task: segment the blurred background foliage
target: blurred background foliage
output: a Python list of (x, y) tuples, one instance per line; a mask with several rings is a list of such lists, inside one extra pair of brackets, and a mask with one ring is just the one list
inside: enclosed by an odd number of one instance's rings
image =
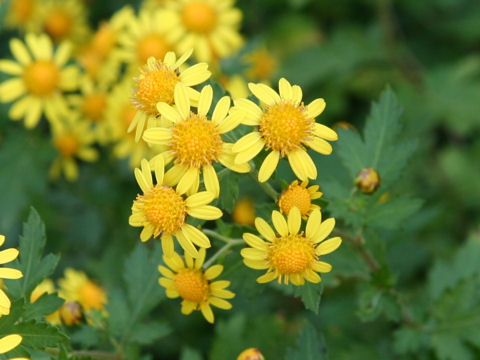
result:
[[(246, 347), (258, 347), (267, 359), (326, 359), (376, 359), (478, 359), (480, 355), (480, 134), (480, 2), (469, 0), (377, 0), (335, 1), (321, 0), (241, 0), (236, 4), (244, 13), (242, 31), (248, 42), (240, 54), (221, 62), (226, 75), (242, 71), (242, 52), (261, 44), (277, 59), (272, 84), (281, 76), (302, 87), (306, 103), (322, 96), (328, 105), (320, 121), (337, 127), (340, 137), (330, 157), (315, 156), (324, 210), (337, 218), (337, 224), (353, 238), (330, 256), (333, 272), (324, 276), (323, 288), (307, 288), (296, 294), (293, 289), (255, 284), (256, 272), (241, 266), (238, 251), (221, 259), (225, 267), (224, 278), (232, 280), (232, 289), (237, 295), (232, 312), (219, 312), (215, 326), (207, 325), (198, 313), (188, 317), (179, 314), (177, 301), (165, 301), (161, 287), (152, 294), (156, 300), (148, 317), (159, 336), (144, 345), (142, 353), (156, 359), (234, 359)], [(113, 294), (121, 292), (127, 282), (127, 295), (109, 297), (120, 300), (109, 304), (109, 312), (129, 311), (128, 281), (120, 264), (147, 256), (138, 247), (138, 231), (128, 225), (131, 203), (138, 190), (127, 161), (114, 160), (109, 147), (102, 147), (99, 162), (81, 164), (78, 181), (48, 180), (48, 169), (56, 154), (44, 125), (30, 131), (7, 119), (8, 105), (0, 104), (0, 230), (14, 246), (31, 205), (35, 207), (46, 225), (47, 251), (62, 255), (54, 277), (59, 277), (67, 266), (84, 270)], [(238, 238), (249, 227), (230, 224), (233, 206), (240, 196), (255, 199), (256, 213), (265, 218), (274, 206), (253, 180), (232, 174), (222, 179), (222, 186), (238, 186), (223, 200), (224, 218), (215, 225), (223, 234)], [(370, 196), (353, 191), (353, 180), (361, 165), (378, 169), (383, 181), (376, 193)], [(91, 1), (87, 1), (91, 26), (96, 26), (125, 4), (140, 5), (138, 1)], [(95, 348), (103, 343), (86, 326), (74, 331), (73, 343)], [(8, 40), (17, 33), (3, 29), (0, 35), (0, 58), (9, 57)], [(287, 167), (280, 167), (273, 182), (279, 188), (293, 179)], [(358, 248), (363, 245), (376, 259), (372, 265)], [(380, 150), (380, 159), (373, 165), (368, 152)], [(385, 126), (386, 139), (379, 140), (379, 128)], [(6, 11), (8, 1), (1, 6), (0, 20)], [(112, 328), (126, 326), (119, 318)]]

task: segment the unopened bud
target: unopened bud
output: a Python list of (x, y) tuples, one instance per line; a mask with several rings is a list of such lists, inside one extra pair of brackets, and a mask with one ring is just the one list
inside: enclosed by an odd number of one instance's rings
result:
[(251, 348), (244, 350), (237, 358), (237, 360), (265, 360), (265, 359), (261, 352), (256, 348)]
[(72, 326), (80, 324), (83, 320), (84, 316), (83, 315), (83, 311), (81, 306), (78, 302), (72, 301), (67, 301), (60, 307), (59, 312), (62, 323), (68, 326)]
[(246, 225), (253, 226), (255, 219), (255, 208), (253, 203), (250, 198), (245, 197), (236, 203), (232, 213), (232, 217), (235, 223), (242, 225)]
[(363, 168), (358, 174), (355, 180), (355, 184), (363, 193), (370, 194), (374, 193), (380, 185), (381, 181), (379, 174), (372, 168)]

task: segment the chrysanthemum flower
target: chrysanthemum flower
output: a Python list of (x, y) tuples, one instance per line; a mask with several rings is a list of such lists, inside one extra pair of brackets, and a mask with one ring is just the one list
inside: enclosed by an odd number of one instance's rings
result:
[(32, 31), (37, 33), (46, 32), (53, 40), (56, 43), (66, 40), (70, 40), (75, 44), (84, 42), (88, 36), (89, 30), (87, 23), (87, 15), (85, 7), (82, 1), (76, 0), (42, 0), (41, 5), (37, 7), (32, 20)]
[(238, 112), (229, 116), (230, 98), (226, 95), (219, 100), (214, 110), (211, 119), (207, 117), (212, 103), (213, 91), (210, 85), (204, 86), (200, 94), (197, 113), (191, 111), (187, 88), (179, 82), (174, 91), (175, 107), (171, 106), (166, 103), (158, 103), (157, 107), (160, 114), (173, 123), (172, 127), (160, 127), (147, 129), (143, 137), (146, 142), (155, 144), (166, 145), (168, 150), (158, 156), (163, 158), (166, 164), (174, 160), (175, 164), (165, 175), (165, 183), (172, 186), (178, 183), (178, 188), (181, 194), (190, 190), (195, 192), (198, 188), (200, 174), (202, 172), (206, 190), (218, 197), (220, 192), (219, 181), (213, 164), (218, 161), (231, 170), (242, 173), (248, 172), (250, 168), (248, 164), (235, 164), (231, 149), (232, 144), (222, 141), (222, 134), (233, 130), (240, 122), (242, 114)]
[(305, 280), (315, 283), (321, 282), (321, 277), (317, 274), (331, 271), (332, 265), (319, 260), (324, 255), (332, 252), (340, 246), (342, 238), (336, 237), (324, 240), (333, 230), (335, 223), (334, 217), (321, 222), (321, 213), (319, 209), (315, 209), (308, 219), (305, 232), (299, 232), (301, 225), (301, 216), (298, 207), (293, 207), (288, 215), (287, 222), (279, 211), (272, 211), (273, 224), (278, 234), (278, 236), (263, 218), (256, 218), (255, 225), (259, 232), (266, 241), (251, 233), (244, 233), (243, 238), (250, 247), (241, 250), (245, 265), (251, 268), (260, 270), (267, 269), (265, 274), (257, 278), (257, 282), (264, 283), (277, 279), (279, 283), (283, 281), (286, 285), (290, 282), (295, 285), (303, 285)]
[(171, 29), (169, 32), (169, 37), (173, 43), (176, 43), (179, 51), (183, 52), (193, 47), (195, 58), (201, 61), (210, 61), (229, 56), (241, 47), (243, 41), (239, 33), (239, 30), (242, 14), (240, 10), (233, 7), (234, 0), (180, 0), (178, 1), (169, 1), (166, 6), (170, 9), (167, 19), (170, 23)]
[(297, 207), (300, 211), (302, 218), (307, 219), (311, 212), (319, 207), (318, 205), (312, 204), (312, 200), (320, 198), (323, 194), (318, 191), (319, 187), (318, 185), (314, 185), (307, 188), (308, 184), (308, 181), (303, 181), (300, 185), (298, 180), (294, 180), (281, 194), (278, 201), (278, 205), (282, 213), (288, 215), (292, 207)]
[[(8, 263), (16, 259), (19, 254), (19, 250), (12, 248), (11, 248), (0, 251), (0, 264), (3, 265)], [(23, 275), (21, 271), (17, 269), (9, 268), (1, 266), (0, 269), (0, 279), (20, 279)], [(10, 309), (11, 303), (4, 290), (0, 288), (0, 316), (10, 314)], [(5, 243), (5, 236), (0, 234), (0, 247)]]
[(158, 268), (163, 277), (159, 278), (159, 284), (166, 288), (166, 295), (170, 298), (182, 297), (181, 308), (181, 312), (186, 315), (190, 314), (195, 310), (200, 310), (207, 321), (213, 324), (214, 320), (214, 316), (211, 305), (226, 310), (232, 309), (232, 305), (224, 299), (230, 299), (234, 297), (234, 293), (225, 289), (230, 285), (230, 281), (223, 280), (211, 281), (217, 277), (223, 272), (223, 266), (218, 264), (212, 266), (205, 270), (202, 269), (206, 254), (206, 250), (203, 248), (199, 250), (199, 257), (195, 260), (187, 253), (185, 253), (185, 262), (175, 251), (171, 257), (163, 256), (163, 261), (170, 268), (160, 265)]
[(84, 272), (75, 270), (71, 268), (67, 268), (64, 273), (64, 278), (60, 279), (58, 282), (60, 289), (58, 295), (68, 301), (77, 301), (87, 312), (93, 309), (104, 310), (107, 299), (105, 290), (96, 283), (90, 279), (88, 277)]
[[(56, 291), (54, 283), (52, 280), (47, 278), (45, 279), (39, 284), (35, 287), (30, 296), (30, 302), (33, 303), (39, 299), (42, 295), (47, 294), (52, 294)], [(58, 310), (44, 317), (50, 323), (54, 325), (60, 324), (60, 319)]]
[(208, 79), (211, 74), (206, 63), (199, 63), (180, 71), (180, 66), (182, 66), (191, 55), (191, 50), (185, 53), (177, 60), (174, 52), (167, 53), (163, 60), (158, 60), (153, 57), (149, 58), (139, 77), (135, 79), (136, 83), (136, 89), (134, 90), (132, 100), (138, 110), (128, 130), (129, 132), (136, 128), (136, 142), (140, 139), (146, 123), (154, 120), (159, 114), (157, 107), (157, 103), (162, 102), (172, 105), (174, 102), (174, 94), (175, 86), (179, 83), (187, 86), (189, 98), (193, 100), (198, 99), (198, 92), (190, 87), (201, 83)]
[(332, 152), (332, 147), (326, 140), (334, 141), (339, 138), (334, 131), (326, 126), (315, 122), (315, 117), (321, 114), (325, 107), (325, 100), (318, 98), (306, 106), (302, 102), (302, 90), (298, 85), (291, 86), (286, 79), (282, 78), (279, 82), (280, 95), (267, 85), (250, 83), (249, 87), (253, 94), (261, 101), (263, 108), (261, 108), (251, 101), (246, 99), (239, 99), (235, 101), (235, 109), (244, 113), (243, 123), (258, 128), (237, 141), (232, 149), (236, 154), (235, 162), (240, 164), (253, 159), (264, 147), (269, 153), (262, 164), (259, 171), (258, 180), (263, 183), (268, 180), (276, 168), (281, 157), (287, 157), (293, 171), (300, 180), (315, 179), (317, 175), (317, 170), (312, 160), (306, 151), (304, 146), (308, 146), (315, 151), (327, 155)]
[(34, 14), (37, 6), (38, 0), (12, 0), (8, 9), (5, 19), (5, 25), (10, 28), (16, 28), (20, 30), (25, 30), (31, 26), (31, 21)]
[(155, 163), (155, 171), (156, 185), (153, 184), (152, 171), (147, 160), (142, 160), (141, 169), (135, 168), (135, 177), (144, 195), (138, 195), (132, 206), (132, 214), (129, 219), (129, 225), (143, 228), (139, 238), (143, 241), (148, 241), (152, 236), (157, 237), (161, 235), (162, 248), (165, 255), (170, 257), (174, 252), (173, 235), (177, 239), (182, 248), (192, 257), (197, 258), (199, 254), (194, 244), (202, 248), (207, 248), (211, 246), (208, 237), (199, 229), (187, 223), (188, 216), (205, 220), (215, 220), (222, 216), (221, 210), (213, 206), (207, 205), (215, 198), (211, 192), (199, 192), (185, 198), (178, 188), (174, 188), (164, 184), (164, 167), (163, 158), (159, 158)]
[(68, 117), (59, 122), (52, 124), (53, 140), (53, 146), (57, 149), (59, 156), (52, 165), (50, 171), (51, 178), (58, 178), (63, 172), (67, 180), (74, 181), (78, 176), (78, 168), (76, 162), (76, 158), (89, 162), (97, 161), (98, 153), (92, 145), (95, 139), (95, 136), (91, 129), (89, 124), (76, 118)]
[(78, 70), (75, 65), (65, 66), (70, 56), (71, 48), (68, 43), (61, 43), (54, 54), (51, 40), (45, 35), (38, 36), (28, 33), (25, 38), (27, 47), (18, 39), (12, 39), (9, 44), (16, 61), (8, 60), (0, 60), (0, 71), (16, 76), (0, 84), (0, 102), (10, 102), (18, 99), (9, 111), (9, 117), (14, 120), (25, 119), (25, 127), (32, 128), (37, 124), (43, 112), (51, 122), (57, 119), (59, 115), (64, 115), (68, 113), (68, 108), (61, 91), (69, 91), (77, 88), (78, 81)]

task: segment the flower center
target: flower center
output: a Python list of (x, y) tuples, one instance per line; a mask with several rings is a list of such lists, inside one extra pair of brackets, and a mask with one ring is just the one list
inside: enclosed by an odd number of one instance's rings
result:
[(104, 24), (95, 34), (91, 42), (92, 49), (98, 53), (103, 56), (106, 56), (114, 46), (116, 39), (116, 35), (114, 31), (108, 24)]
[(253, 79), (259, 80), (266, 79), (270, 79), (276, 67), (276, 62), (275, 58), (270, 55), (268, 51), (264, 50), (259, 50), (253, 54), (252, 53), (251, 60), (251, 67), (249, 71), (249, 76)]
[(55, 145), (62, 156), (70, 157), (74, 155), (80, 146), (79, 142), (75, 136), (71, 134), (66, 133), (61, 135), (55, 139)]
[(90, 119), (94, 121), (99, 121), (102, 117), (107, 104), (107, 100), (105, 94), (99, 93), (93, 94), (88, 95), (84, 98), (83, 107), (82, 109), (84, 114)]
[(280, 196), (278, 204), (282, 212), (283, 213), (288, 215), (292, 207), (297, 207), (300, 211), (301, 215), (304, 216), (308, 215), (311, 205), (311, 198), (309, 193), (307, 189), (297, 183), (289, 186)]
[(43, 96), (48, 95), (56, 89), (60, 79), (60, 76), (58, 68), (53, 62), (45, 60), (45, 61), (40, 60), (34, 62), (27, 66), (23, 75), (23, 79), (26, 87), (29, 91), (31, 93), (38, 96)]
[(50, 12), (48, 17), (45, 20), (44, 27), (46, 32), (57, 42), (66, 37), (70, 34), (72, 21), (73, 20), (69, 14), (63, 10), (57, 9)]
[(155, 237), (164, 232), (168, 234), (174, 234), (185, 223), (186, 213), (186, 205), (184, 200), (181, 196), (177, 194), (173, 188), (163, 185), (158, 185), (148, 190), (143, 196), (139, 196), (140, 200), (143, 204), (145, 216), (148, 222), (155, 227), (154, 232)]
[(178, 163), (191, 167), (199, 168), (205, 165), (210, 164), (217, 159), (221, 151), (223, 142), (220, 134), (213, 123), (204, 116), (191, 113), (187, 119), (176, 124), (172, 131), (172, 139), (169, 145)]
[(184, 6), (182, 10), (182, 21), (186, 28), (192, 31), (199, 33), (207, 33), (214, 29), (217, 23), (218, 19), (217, 13), (213, 7), (209, 4), (203, 1), (192, 1)]
[(102, 309), (105, 301), (105, 295), (102, 289), (97, 285), (91, 281), (87, 281), (79, 290), (80, 303), (84, 306), (87, 311), (93, 308), (98, 309)]
[(175, 276), (174, 280), (175, 282), (176, 289), (181, 297), (185, 300), (194, 302), (199, 303), (203, 301), (208, 298), (209, 286), (208, 282), (205, 278), (202, 272), (197, 270), (191, 269), (181, 269)]
[(152, 34), (145, 35), (142, 39), (140, 39), (137, 45), (137, 54), (138, 60), (140, 64), (145, 64), (148, 58), (152, 56), (158, 59), (163, 59), (166, 53), (171, 50), (169, 45), (161, 35), (152, 33)]
[(291, 235), (275, 238), (270, 248), (270, 260), (273, 268), (280, 274), (290, 274), (301, 273), (310, 267), (315, 261), (315, 253), (313, 243), (307, 240), (303, 234), (297, 234), (295, 235)]
[(178, 76), (175, 71), (171, 70), (160, 62), (157, 62), (155, 70), (146, 70), (142, 72), (142, 76), (137, 79), (137, 89), (134, 95), (133, 101), (138, 108), (147, 113), (154, 116), (158, 115), (158, 111), (155, 105), (159, 102), (165, 102), (172, 105), (174, 101), (174, 92), (175, 86), (178, 82)]
[(265, 142), (267, 147), (277, 151), (281, 152), (282, 156), (291, 151), (296, 149), (301, 148), (301, 143), (306, 140), (312, 131), (313, 125), (313, 119), (308, 118), (303, 107), (304, 106), (296, 106), (287, 102), (280, 102), (267, 108), (260, 121), (259, 129)]
[(33, 1), (31, 0), (14, 0), (11, 5), (11, 11), (18, 20), (23, 21), (27, 21), (30, 17), (32, 13), (33, 9)]

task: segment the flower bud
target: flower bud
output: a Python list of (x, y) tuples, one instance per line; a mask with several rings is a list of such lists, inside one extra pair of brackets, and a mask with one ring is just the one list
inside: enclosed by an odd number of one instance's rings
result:
[(253, 203), (250, 198), (245, 197), (236, 203), (232, 213), (232, 217), (235, 223), (242, 225), (246, 225), (253, 226), (255, 218), (255, 208)]
[(245, 350), (237, 357), (237, 360), (265, 360), (265, 359), (261, 352), (256, 348), (249, 348)]
[(62, 323), (68, 326), (72, 326), (80, 324), (83, 320), (84, 316), (83, 315), (83, 311), (81, 306), (78, 302), (74, 301), (67, 301), (60, 307), (59, 312)]
[(349, 129), (357, 131), (355, 130), (357, 130), (355, 126), (352, 124), (347, 122), (341, 121), (339, 122), (337, 122), (332, 125), (332, 129), (336, 131), (337, 133), (338, 129), (340, 129), (349, 130)]
[(380, 185), (381, 181), (380, 177), (376, 170), (372, 168), (365, 168), (360, 171), (355, 179), (355, 184), (363, 193), (370, 194), (374, 193)]

